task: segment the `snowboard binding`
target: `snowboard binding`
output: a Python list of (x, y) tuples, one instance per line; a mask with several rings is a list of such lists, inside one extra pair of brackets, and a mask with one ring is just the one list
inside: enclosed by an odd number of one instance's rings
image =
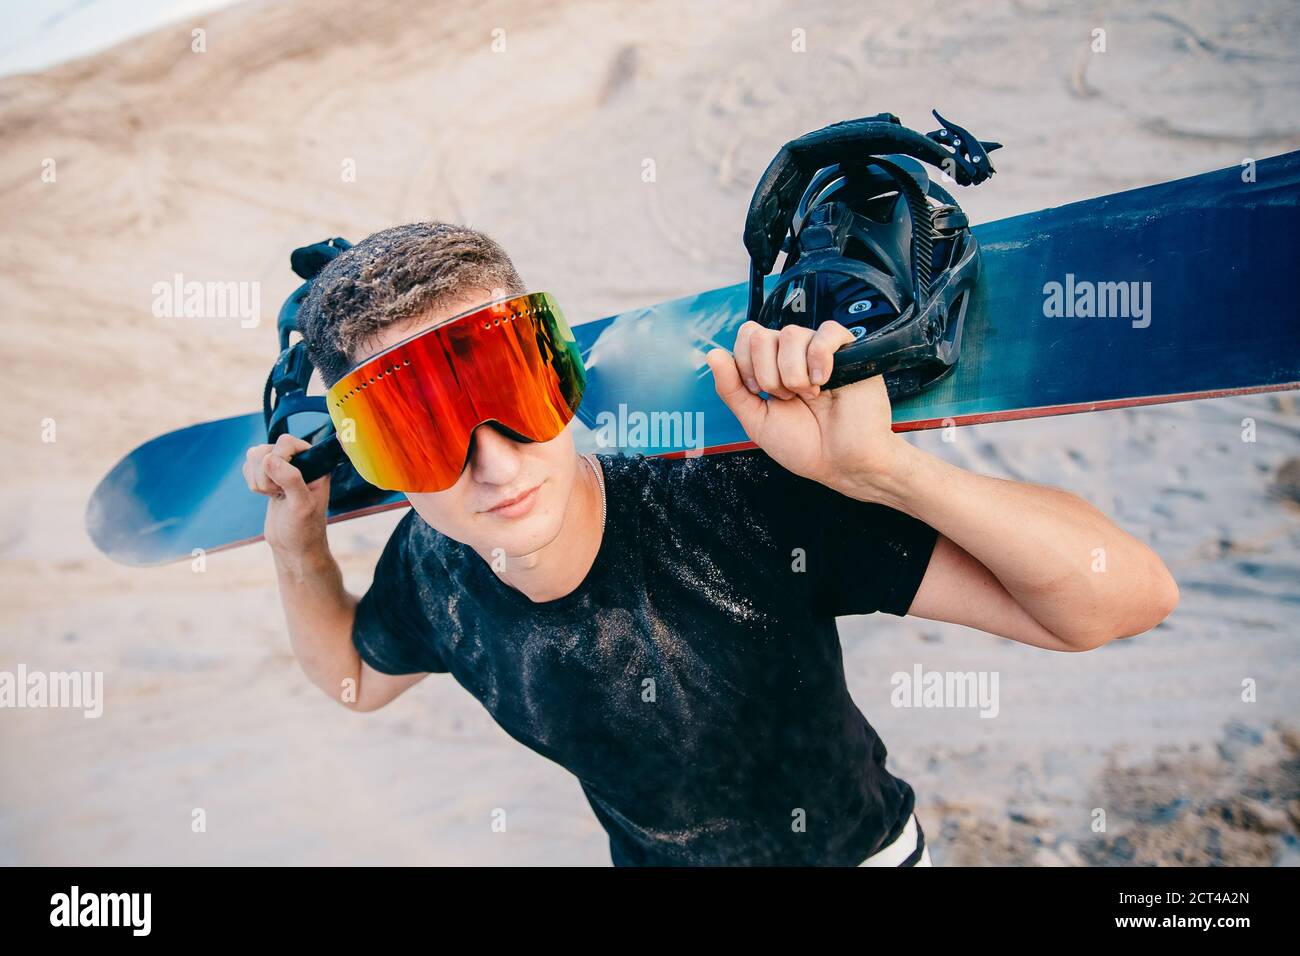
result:
[(263, 414), (266, 425), (268, 443), (274, 444), (281, 435), (289, 432), (292, 418), (305, 412), (324, 414), (327, 422), (302, 437), (313, 445), (296, 456), (291, 461), (303, 474), (304, 480), (309, 483), (327, 474), (331, 475), (330, 508), (339, 508), (374, 493), (374, 488), (356, 473), (336, 437), (333, 423), (329, 420), (325, 397), (307, 395), (308, 387), (315, 369), (302, 338), (291, 344), (292, 335), (298, 331), (298, 312), (310, 289), (312, 281), (327, 264), (351, 246), (345, 239), (333, 238), (293, 250), (290, 263), (295, 273), (305, 280), (286, 300), (279, 313), (277, 324), (281, 352), (267, 380), (263, 396)]
[[(744, 242), (750, 256), (748, 318), (774, 330), (792, 324), (814, 329), (833, 319), (849, 330), (856, 340), (836, 352), (829, 389), (882, 374), (892, 399), (918, 393), (950, 373), (959, 358), (963, 321), (979, 272), (979, 250), (968, 221), (951, 194), (930, 179), (923, 162), (940, 169), (961, 185), (979, 184), (996, 173), (988, 155), (1001, 144), (979, 140), (934, 112), (942, 128), (925, 136), (903, 127), (897, 117), (889, 113), (835, 124), (787, 143), (765, 171), (755, 190), (746, 219)], [(765, 280), (781, 251), (787, 254), (779, 279), (765, 298)]]

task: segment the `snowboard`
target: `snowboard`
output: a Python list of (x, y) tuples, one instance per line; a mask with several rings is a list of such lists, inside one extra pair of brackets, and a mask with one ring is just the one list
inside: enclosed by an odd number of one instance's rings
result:
[[(1293, 290), (1300, 208), (1300, 151), (1257, 162), (1251, 175), (1236, 167), (986, 223), (973, 228), (983, 256), (979, 284), (967, 308), (959, 363), (950, 375), (924, 392), (894, 402), (895, 431), (1002, 421), (1300, 387), (1300, 310)], [(714, 346), (729, 348), (746, 317), (747, 285), (742, 283), (574, 326), (589, 378), (583, 400), (572, 426), (580, 451), (675, 456), (728, 452), (754, 447), (717, 395), (703, 355)], [(113, 560), (132, 565), (161, 564), (260, 540), (267, 502), (247, 489), (241, 474), (245, 450), (266, 440), (263, 416), (257, 413), (200, 424), (155, 438), (131, 452), (100, 483), (87, 506), (87, 529), (96, 546)], [(406, 505), (405, 495), (369, 487), (345, 462), (333, 471), (329, 521), (344, 520)], [(295, 415), (290, 431), (311, 439), (327, 422), (324, 412)]]

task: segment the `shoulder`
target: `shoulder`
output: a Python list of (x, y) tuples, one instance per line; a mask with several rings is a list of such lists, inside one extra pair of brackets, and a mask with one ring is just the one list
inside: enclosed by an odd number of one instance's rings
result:
[(413, 508), (408, 508), (407, 512), (395, 527), (389, 539), (388, 546), (393, 549), (413, 554), (434, 550), (438, 545), (438, 539), (442, 536), (423, 520)]

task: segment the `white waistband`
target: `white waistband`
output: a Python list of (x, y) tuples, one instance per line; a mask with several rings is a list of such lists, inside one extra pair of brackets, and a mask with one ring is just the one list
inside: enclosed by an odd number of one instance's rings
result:
[[(919, 830), (914, 813), (909, 818), (903, 830), (895, 840), (863, 861), (859, 866), (868, 867), (898, 867), (916, 851), (919, 838)], [(917, 865), (929, 865), (928, 848), (923, 851), (922, 859)]]

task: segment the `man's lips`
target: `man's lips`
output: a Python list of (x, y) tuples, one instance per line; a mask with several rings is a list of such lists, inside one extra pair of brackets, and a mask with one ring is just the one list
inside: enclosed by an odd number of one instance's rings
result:
[(541, 486), (540, 484), (519, 495), (502, 501), (484, 512), (495, 516), (510, 518), (522, 516), (532, 509), (537, 497), (537, 493)]

